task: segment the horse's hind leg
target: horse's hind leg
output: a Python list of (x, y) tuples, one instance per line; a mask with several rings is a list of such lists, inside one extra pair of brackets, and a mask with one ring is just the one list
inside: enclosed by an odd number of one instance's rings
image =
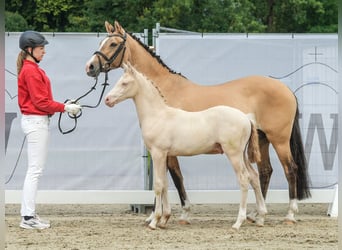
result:
[(262, 194), (260, 186), (259, 176), (257, 172), (251, 165), (248, 161), (247, 163), (247, 167), (249, 174), (250, 178), (250, 182), (254, 190), (256, 200), (257, 210), (254, 218), (254, 222), (259, 226), (263, 226), (264, 224), (265, 214), (266, 216), (267, 212), (265, 201)]
[(182, 213), (179, 222), (181, 224), (190, 224), (189, 218), (190, 206), (190, 202), (187, 196), (187, 194), (184, 187), (183, 178), (177, 157), (169, 156), (167, 158), (167, 166), (170, 173), (173, 181), (177, 189), (178, 193), (181, 203), (182, 209)]
[(272, 166), (270, 162), (269, 151), (269, 146), (270, 142), (268, 140), (266, 136), (263, 132), (259, 130), (258, 132), (259, 136), (259, 146), (261, 157), (261, 161), (257, 163), (258, 169), (261, 188), (261, 189), (264, 199), (266, 199), (267, 192), (268, 190), (271, 177), (273, 170)]
[(232, 228), (238, 230), (244, 221), (246, 220), (247, 204), (248, 189), (249, 183), (249, 173), (246, 166), (244, 162), (243, 154), (243, 150), (241, 150), (241, 153), (235, 151), (231, 152), (228, 150), (224, 150), (232, 165), (237, 177), (240, 186), (241, 196), (239, 209), (238, 216), (236, 221), (233, 225)]
[(298, 168), (296, 164), (294, 162), (292, 158), (290, 150), (289, 145), (285, 144), (273, 144), (274, 148), (277, 153), (284, 170), (288, 182), (289, 190), (289, 196), (290, 200), (288, 214), (286, 215), (285, 222), (290, 223), (295, 223), (296, 221), (294, 215), (298, 212), (297, 185), (297, 174)]
[[(266, 136), (262, 131), (258, 130), (259, 138), (259, 148), (261, 157), (261, 161), (257, 163), (259, 175), (260, 185), (262, 194), (265, 201), (270, 181), (273, 171), (273, 170), (272, 166), (270, 162), (269, 151), (269, 144), (270, 144)], [(247, 215), (248, 220), (254, 222), (258, 221), (257, 220), (258, 212), (254, 210)]]

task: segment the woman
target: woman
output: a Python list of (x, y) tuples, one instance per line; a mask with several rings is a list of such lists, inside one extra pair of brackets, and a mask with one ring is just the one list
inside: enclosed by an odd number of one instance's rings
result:
[(26, 229), (44, 229), (50, 227), (50, 223), (39, 218), (36, 213), (35, 204), (39, 179), (42, 174), (46, 162), (49, 133), (49, 118), (56, 112), (67, 112), (76, 115), (81, 109), (80, 105), (69, 102), (65, 104), (54, 101), (51, 88), (50, 81), (44, 71), (39, 67), (38, 63), (42, 60), (45, 53), (45, 46), (48, 42), (43, 35), (34, 31), (26, 31), (21, 34), (19, 41), (20, 52), (17, 61), (18, 83), (18, 101), (22, 116), (21, 123), (22, 129), (27, 138), (28, 168), (24, 182), (21, 209), (22, 220), (19, 226)]

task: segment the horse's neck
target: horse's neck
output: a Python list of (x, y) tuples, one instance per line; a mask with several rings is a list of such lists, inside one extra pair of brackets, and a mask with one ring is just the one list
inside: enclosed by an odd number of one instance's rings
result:
[(151, 82), (144, 80), (139, 80), (138, 85), (139, 83), (139, 90), (136, 96), (133, 98), (136, 108), (140, 122), (142, 122), (146, 118), (157, 117), (161, 116), (161, 114), (165, 113), (166, 110), (171, 108), (172, 107), (168, 107), (160, 93), (157, 89)]
[(182, 92), (182, 89), (188, 84), (193, 84), (181, 75), (170, 72), (168, 68), (164, 67), (159, 61), (148, 52), (145, 48), (132, 38), (130, 38), (130, 62), (138, 71), (142, 73), (154, 82), (160, 89), (166, 97), (169, 93)]
[(168, 69), (164, 67), (159, 63), (157, 59), (152, 56), (145, 48), (140, 45), (137, 41), (133, 40), (132, 46), (130, 52), (131, 50), (131, 55), (130, 62), (138, 71), (142, 73), (150, 79), (154, 80), (162, 75), (166, 75), (171, 74), (168, 70)]

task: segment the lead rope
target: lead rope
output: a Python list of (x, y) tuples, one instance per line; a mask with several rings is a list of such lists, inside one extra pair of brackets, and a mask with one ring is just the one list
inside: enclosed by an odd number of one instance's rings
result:
[[(66, 134), (73, 132), (76, 129), (77, 125), (77, 119), (81, 117), (83, 113), (81, 109), (80, 112), (78, 114), (74, 115), (72, 115), (68, 113), (67, 114), (70, 119), (74, 120), (74, 124), (73, 128), (70, 129), (65, 131), (61, 128), (61, 120), (63, 113), (64, 112), (60, 112), (58, 122), (58, 126), (59, 130), (63, 135)], [(99, 105), (103, 97), (106, 87), (109, 85), (107, 81), (108, 81), (108, 72), (105, 72), (105, 82), (101, 85), (103, 86), (102, 91), (100, 95), (99, 99), (96, 105), (81, 105), (82, 108), (97, 108)], [(70, 102), (71, 100), (71, 103), (78, 103), (78, 101), (85, 97), (93, 91), (96, 90), (96, 87), (98, 83), (98, 77), (96, 77), (96, 79), (95, 83), (91, 88), (91, 89), (81, 96), (74, 100), (67, 99), (64, 103)]]

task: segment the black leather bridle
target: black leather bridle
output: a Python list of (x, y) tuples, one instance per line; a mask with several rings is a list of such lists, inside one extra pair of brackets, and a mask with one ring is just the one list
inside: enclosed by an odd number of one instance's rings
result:
[[(126, 44), (126, 36), (127, 38), (126, 32), (123, 36), (118, 34), (110, 34), (106, 37), (119, 37), (123, 39), (118, 46), (118, 47), (114, 52), (111, 57), (107, 57), (105, 54), (100, 51), (95, 51), (94, 54), (95, 55), (97, 56), (99, 62), (100, 72), (103, 70), (104, 72), (108, 72), (111, 69), (110, 66), (119, 55), (121, 51), (122, 52), (121, 55), (119, 66), (121, 66), (124, 56), (126, 49), (125, 42)], [(106, 64), (102, 65), (100, 57), (101, 57), (104, 59), (105, 63)]]
[[(107, 57), (105, 54), (100, 51), (96, 51), (95, 50), (94, 55), (96, 55), (98, 59), (100, 68), (100, 72), (105, 72), (105, 82), (102, 84), (103, 88), (97, 104), (92, 106), (88, 105), (81, 105), (82, 108), (97, 108), (99, 105), (104, 94), (105, 90), (105, 88), (109, 85), (107, 81), (108, 81), (108, 71), (110, 71), (110, 66), (119, 55), (122, 51), (119, 66), (121, 65), (123, 60), (126, 48), (125, 46), (126, 38), (126, 32), (123, 36), (118, 34), (110, 34), (106, 37), (115, 37), (113, 36), (119, 37), (123, 39), (118, 46), (118, 47), (114, 52), (111, 57)], [(74, 120), (74, 124), (73, 128), (70, 129), (65, 131), (61, 128), (61, 118), (63, 113), (60, 113), (59, 117), (58, 124), (59, 131), (63, 134), (67, 134), (75, 130), (77, 126), (77, 120), (82, 114), (82, 110), (80, 110), (80, 112), (76, 115), (72, 115), (68, 113), (68, 117)], [(96, 89), (96, 86), (98, 82), (98, 77), (96, 77), (96, 81), (95, 83), (91, 88), (91, 89), (81, 96), (75, 100), (73, 100), (73, 103), (78, 103), (78, 101), (86, 96)], [(102, 57), (106, 64), (102, 65), (100, 57)], [(69, 101), (70, 101), (70, 99), (66, 99), (65, 103)]]

